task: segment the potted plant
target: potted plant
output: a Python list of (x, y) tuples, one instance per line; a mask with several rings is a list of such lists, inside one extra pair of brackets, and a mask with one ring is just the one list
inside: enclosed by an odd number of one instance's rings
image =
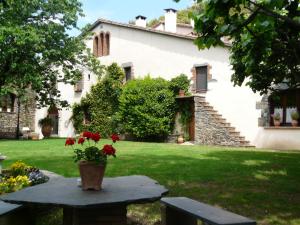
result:
[[(98, 143), (101, 137), (99, 133), (85, 132), (82, 133), (82, 136), (78, 140), (78, 144), (81, 145), (81, 148), (74, 148), (74, 154), (75, 152), (74, 161), (78, 163), (81, 180), (82, 190), (95, 190), (99, 191), (102, 187), (102, 183), (106, 167), (107, 161), (108, 156), (116, 157), (116, 150), (113, 146), (114, 142), (119, 141), (119, 136), (115, 134), (111, 135), (112, 144), (106, 144), (101, 148), (98, 147)], [(73, 146), (76, 142), (76, 140), (72, 138), (67, 138), (65, 145), (74, 147)]]
[(274, 125), (275, 127), (279, 127), (281, 122), (281, 116), (279, 112), (275, 113), (273, 116), (272, 114)]
[(293, 127), (297, 127), (298, 126), (299, 114), (297, 110), (295, 110), (291, 112), (292, 124)]
[(51, 118), (47, 116), (47, 117), (40, 119), (38, 123), (41, 128), (42, 133), (44, 137), (45, 138), (49, 138), (51, 134), (53, 126), (53, 122)]
[(179, 134), (177, 139), (177, 143), (180, 144), (184, 143), (184, 138), (182, 133), (180, 134)]

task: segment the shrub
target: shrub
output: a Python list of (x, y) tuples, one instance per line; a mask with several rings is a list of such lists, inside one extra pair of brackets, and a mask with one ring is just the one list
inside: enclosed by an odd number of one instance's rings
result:
[(177, 96), (179, 92), (179, 90), (184, 90), (186, 94), (189, 94), (189, 91), (190, 81), (186, 75), (184, 74), (180, 74), (180, 75), (172, 79), (171, 78), (170, 84), (170, 88), (173, 92), (175, 97), (176, 96)]
[(118, 117), (125, 131), (140, 139), (146, 140), (147, 139), (160, 139), (165, 137), (171, 132), (173, 121), (175, 110), (174, 112), (175, 101), (173, 93), (169, 88), (169, 82), (161, 78), (153, 79), (149, 77), (142, 79), (133, 80), (127, 83), (120, 98), (120, 103)]
[(108, 137), (111, 133), (116, 132), (115, 123), (113, 123), (113, 119), (115, 114), (118, 110), (119, 104), (119, 96), (121, 95), (123, 86), (124, 73), (123, 69), (119, 67), (116, 63), (114, 63), (106, 68), (106, 74), (102, 80), (92, 87), (90, 92), (81, 100), (80, 104), (73, 104), (73, 114), (72, 118), (73, 124), (77, 132), (81, 132), (85, 130), (88, 130), (92, 132), (100, 132), (103, 137)]
[(14, 192), (20, 190), (25, 187), (30, 186), (30, 182), (28, 177), (26, 176), (22, 176), (18, 175), (20, 176), (6, 178), (1, 181), (0, 184), (0, 194)]
[(29, 169), (29, 166), (23, 162), (19, 161), (18, 161), (14, 163), (10, 166), (10, 170), (11, 174), (13, 177), (22, 176), (27, 174), (27, 169)]

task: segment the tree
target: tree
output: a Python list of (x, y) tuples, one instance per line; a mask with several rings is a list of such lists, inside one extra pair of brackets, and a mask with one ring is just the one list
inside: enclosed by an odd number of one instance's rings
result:
[(161, 78), (152, 79), (148, 76), (147, 78), (132, 80), (126, 84), (121, 95), (119, 100), (120, 102), (118, 114), (118, 117), (123, 127), (125, 132), (131, 134), (138, 139), (151, 140), (163, 139), (171, 132), (173, 123), (175, 110), (174, 111), (175, 103), (174, 93), (169, 88), (169, 82)]
[(23, 94), (22, 90), (29, 87), (36, 92), (36, 98), (40, 107), (52, 105), (62, 106), (66, 106), (67, 102), (60, 100), (60, 93), (57, 88), (57, 84), (61, 82), (74, 84), (76, 80), (80, 79), (83, 68), (87, 68), (101, 76), (102, 69), (97, 59), (93, 58), (91, 53), (86, 48), (84, 41), (91, 33), (83, 32), (79, 37), (72, 37), (66, 33), (68, 30), (77, 29), (77, 20), (79, 16), (82, 16), (81, 3), (77, 0), (50, 1), (40, 0), (30, 1), (8, 0), (5, 1), (1, 0), (0, 6), (0, 94), (6, 94), (10, 92)]
[[(38, 106), (42, 107), (53, 105), (65, 107), (69, 104), (60, 98), (60, 93), (56, 85), (61, 82), (73, 84), (81, 77), (83, 68), (87, 68), (100, 76), (102, 71), (102, 68), (99, 63), (86, 48), (84, 41), (90, 34), (85, 28), (81, 36), (73, 37), (67, 34), (67, 30), (78, 29), (76, 24), (79, 16), (82, 16), (81, 3), (77, 0), (50, 1), (40, 0), (30, 1), (8, 0), (2, 0), (0, 3), (0, 95), (4, 95), (10, 93), (16, 94), (18, 106), (18, 114), (25, 92), (24, 90), (28, 88), (35, 92)], [(19, 132), (19, 121), (17, 125), (16, 135), (18, 138)]]
[[(80, 104), (75, 104), (73, 107), (73, 114), (72, 118), (75, 129), (79, 132), (86, 130), (96, 132), (100, 132), (103, 137), (108, 137), (113, 132), (118, 132), (118, 124), (114, 123), (114, 116), (118, 110), (119, 106), (119, 98), (122, 92), (124, 78), (125, 76), (123, 69), (114, 63), (106, 68), (106, 73), (104, 77), (96, 84), (92, 87), (90, 92), (86, 96), (82, 98)], [(82, 123), (85, 119), (86, 123)]]
[(231, 53), (230, 61), (234, 71), (232, 79), (235, 85), (241, 86), (244, 82), (255, 92), (266, 93), (270, 90), (275, 90), (278, 85), (283, 83), (287, 84), (290, 88), (298, 88), (300, 85), (300, 13), (299, 0), (281, 0), (275, 1), (261, 0), (257, 1), (253, 0), (239, 0), (231, 1), (217, 0), (211, 1), (198, 0), (197, 3), (202, 5), (203, 9), (200, 13), (196, 13), (192, 16), (195, 21), (195, 30), (199, 36), (196, 41), (197, 46), (201, 49), (219, 45), (224, 46), (223, 38), (230, 38), (232, 42), (230, 49)]

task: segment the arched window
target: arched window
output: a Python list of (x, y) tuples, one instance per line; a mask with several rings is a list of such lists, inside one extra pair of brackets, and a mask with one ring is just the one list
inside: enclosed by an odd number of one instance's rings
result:
[(110, 53), (110, 34), (108, 31), (105, 35), (105, 50), (104, 55), (109, 55)]
[(94, 37), (93, 46), (93, 53), (95, 57), (98, 57), (99, 55), (98, 50), (99, 52), (98, 48), (99, 50), (99, 40), (98, 36), (96, 36)]
[(105, 36), (103, 32), (100, 33), (99, 46), (99, 55), (100, 57), (104, 55), (104, 40)]

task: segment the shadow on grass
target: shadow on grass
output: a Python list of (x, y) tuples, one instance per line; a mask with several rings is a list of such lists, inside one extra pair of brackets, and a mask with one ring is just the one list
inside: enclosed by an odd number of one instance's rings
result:
[[(213, 205), (218, 206), (241, 215), (249, 217), (256, 220), (261, 224), (300, 224), (300, 154), (294, 153), (289, 153), (238, 151), (212, 151), (204, 154), (200, 152), (193, 151), (186, 154), (176, 155), (177, 154), (164, 155), (148, 152), (136, 154), (124, 154), (119, 156), (117, 160), (111, 159), (108, 165), (106, 173), (107, 176), (120, 176), (140, 174), (148, 176), (156, 180), (161, 184), (166, 186), (170, 191), (170, 196), (185, 196)], [(74, 176), (78, 176), (78, 171), (77, 167), (69, 156), (54, 156), (47, 158), (23, 158), (24, 161), (39, 167), (53, 171), (69, 177)], [(159, 203), (130, 207), (129, 214), (140, 223), (147, 224), (156, 224), (160, 217), (159, 212)]]

